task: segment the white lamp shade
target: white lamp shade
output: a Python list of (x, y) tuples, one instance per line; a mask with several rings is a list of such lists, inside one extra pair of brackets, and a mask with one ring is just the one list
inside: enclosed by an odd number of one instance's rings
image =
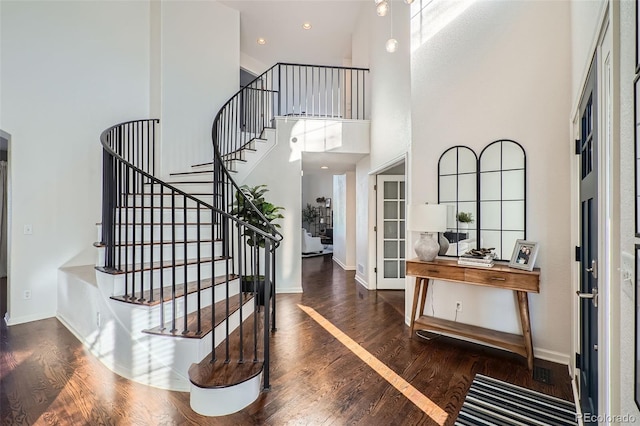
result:
[(412, 231), (423, 232), (443, 232), (447, 230), (447, 205), (431, 204), (413, 204), (409, 206), (408, 213), (408, 219), (407, 228)]

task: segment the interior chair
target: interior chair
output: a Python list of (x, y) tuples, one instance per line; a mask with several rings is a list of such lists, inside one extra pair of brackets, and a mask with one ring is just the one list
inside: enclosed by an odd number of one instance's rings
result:
[(313, 237), (310, 233), (305, 230), (307, 229), (302, 228), (302, 233), (301, 246), (303, 254), (309, 253), (322, 252), (324, 251), (324, 247), (321, 241), (321, 237)]

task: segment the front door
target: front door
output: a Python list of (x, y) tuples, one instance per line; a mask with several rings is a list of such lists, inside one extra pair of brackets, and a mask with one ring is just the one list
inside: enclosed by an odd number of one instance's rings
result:
[(596, 79), (596, 61), (594, 57), (580, 105), (580, 139), (579, 143), (580, 167), (580, 229), (580, 315), (580, 401), (583, 413), (597, 415), (598, 399), (597, 391), (598, 385), (598, 317), (597, 313), (598, 269), (598, 162), (598, 127)]
[(405, 290), (405, 175), (377, 175), (377, 182), (377, 278), (377, 289)]

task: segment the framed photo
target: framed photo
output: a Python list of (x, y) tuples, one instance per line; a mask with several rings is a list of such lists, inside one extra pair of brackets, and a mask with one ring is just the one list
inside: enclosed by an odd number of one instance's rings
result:
[(515, 244), (512, 256), (509, 265), (509, 267), (532, 271), (535, 265), (535, 261), (537, 256), (539, 245), (538, 243), (521, 239), (517, 239)]
[(634, 397), (636, 405), (640, 408), (640, 362), (639, 364), (640, 356), (640, 335), (639, 337), (640, 329), (640, 283), (640, 244), (635, 244), (635, 301), (634, 305), (635, 307), (634, 311), (635, 317), (635, 356), (634, 389)]
[(331, 198), (326, 198), (325, 205), (326, 208), (331, 208)]

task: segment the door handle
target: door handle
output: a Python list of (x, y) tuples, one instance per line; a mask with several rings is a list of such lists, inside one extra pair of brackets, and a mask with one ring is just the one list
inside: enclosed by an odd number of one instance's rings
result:
[(581, 293), (580, 291), (576, 291), (577, 296), (582, 299), (592, 299), (593, 306), (596, 308), (598, 307), (598, 291), (595, 287), (592, 289), (592, 293)]
[(594, 279), (597, 279), (598, 272), (597, 271), (597, 263), (595, 259), (591, 261), (591, 268), (585, 268), (585, 271), (591, 273)]

